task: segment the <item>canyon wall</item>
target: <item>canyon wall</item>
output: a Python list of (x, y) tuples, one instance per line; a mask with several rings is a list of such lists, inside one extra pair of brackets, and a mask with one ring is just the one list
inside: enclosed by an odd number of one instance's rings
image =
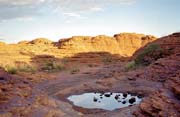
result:
[(85, 36), (74, 36), (70, 38), (64, 39), (59, 40), (59, 44), (58, 46), (61, 51), (61, 53), (72, 55), (77, 53), (90, 52), (108, 52), (112, 54), (118, 54), (122, 56), (127, 57), (132, 56), (135, 51), (144, 46), (148, 43), (153, 41), (157, 39), (153, 36), (149, 35), (138, 34), (134, 33), (120, 33), (122, 34), (117, 34), (113, 36), (115, 37), (104, 36), (106, 35), (100, 35), (95, 37)]

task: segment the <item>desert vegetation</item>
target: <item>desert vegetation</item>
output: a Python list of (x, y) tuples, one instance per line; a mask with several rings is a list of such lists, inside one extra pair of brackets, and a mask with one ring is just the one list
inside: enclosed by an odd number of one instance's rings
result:
[(41, 67), (41, 70), (52, 72), (65, 70), (65, 67), (62, 63), (58, 62), (53, 61), (45, 63), (43, 67)]
[(3, 69), (6, 69), (4, 70), (11, 74), (16, 74), (18, 70), (16, 67), (8, 66), (7, 66)]
[(155, 44), (152, 44), (148, 45), (148, 46), (144, 48), (144, 50), (140, 53), (138, 55), (135, 59), (135, 64), (140, 65), (148, 65), (160, 58), (162, 58), (163, 53), (162, 53), (163, 51), (160, 46), (161, 45)]
[(138, 68), (139, 67), (146, 66), (152, 63), (153, 62), (154, 62), (160, 58), (164, 57), (163, 56), (163, 51), (161, 47), (159, 46), (161, 45), (155, 44), (151, 44), (149, 45), (143, 49), (144, 50), (139, 53), (137, 53), (137, 55), (135, 59), (127, 63), (125, 67), (125, 71), (126, 71)]

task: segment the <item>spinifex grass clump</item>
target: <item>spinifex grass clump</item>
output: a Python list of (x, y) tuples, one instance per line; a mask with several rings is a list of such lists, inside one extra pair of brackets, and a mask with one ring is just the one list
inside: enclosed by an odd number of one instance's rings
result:
[(135, 60), (136, 65), (137, 64), (144, 65), (148, 65), (160, 58), (162, 57), (162, 50), (158, 44), (152, 44), (148, 46), (143, 50), (143, 52), (138, 55)]
[(19, 72), (27, 72), (34, 73), (38, 70), (36, 68), (30, 65), (23, 64), (19, 65), (15, 65), (17, 64), (13, 65), (6, 65), (2, 67), (6, 70), (4, 71), (6, 71), (11, 74), (15, 74)]
[(65, 66), (63, 64), (56, 62), (51, 61), (51, 62), (46, 63), (42, 68), (42, 70), (45, 70), (53, 72), (54, 71), (60, 71), (65, 69)]
[(132, 61), (127, 64), (125, 68), (126, 71), (137, 68), (139, 66), (146, 66), (150, 64), (160, 58), (162, 58), (163, 54), (163, 52), (161, 48), (158, 44), (150, 44), (149, 46), (145, 47), (143, 51), (139, 54), (138, 55), (135, 59), (135, 60)]
[(136, 65), (135, 61), (133, 61), (129, 62), (127, 65), (126, 63), (125, 70), (126, 71), (128, 71), (135, 68), (136, 66)]
[(34, 67), (29, 65), (22, 65), (24, 66), (20, 66), (18, 69), (18, 71), (23, 72), (29, 72), (34, 73), (38, 70)]
[(11, 74), (16, 74), (18, 71), (19, 70), (15, 67), (6, 66), (4, 69), (6, 69), (4, 70)]

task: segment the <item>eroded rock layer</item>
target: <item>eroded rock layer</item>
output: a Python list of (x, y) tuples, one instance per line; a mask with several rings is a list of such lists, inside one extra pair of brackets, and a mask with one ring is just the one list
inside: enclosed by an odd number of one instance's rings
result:
[(115, 37), (104, 36), (106, 35), (100, 35), (95, 37), (83, 36), (75, 36), (71, 38), (65, 39), (59, 41), (59, 49), (61, 49), (61, 53), (70, 54), (86, 52), (108, 52), (112, 54), (118, 54), (122, 56), (131, 56), (134, 52), (148, 43), (154, 41), (156, 38), (153, 36), (140, 34), (130, 33), (120, 33), (122, 34), (117, 34), (113, 36)]
[[(136, 116), (153, 117), (158, 117), (156, 116), (165, 117), (179, 117), (180, 115), (180, 64), (180, 33), (175, 33), (171, 35), (161, 38), (151, 44), (157, 44), (161, 47), (162, 51), (161, 49), (162, 58), (160, 58), (154, 62), (153, 62), (147, 67), (142, 70), (137, 71), (135, 75), (133, 77), (139, 78), (141, 79), (152, 80), (157, 82), (161, 82), (164, 86), (164, 88), (158, 90), (152, 94), (140, 104), (140, 111), (135, 113)], [(141, 49), (134, 55), (137, 56), (145, 49)], [(149, 58), (153, 58), (153, 56), (148, 56)]]

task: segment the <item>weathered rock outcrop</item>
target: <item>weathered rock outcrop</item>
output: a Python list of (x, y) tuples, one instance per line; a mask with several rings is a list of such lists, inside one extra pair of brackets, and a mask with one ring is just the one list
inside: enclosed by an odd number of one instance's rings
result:
[(39, 38), (35, 39), (29, 42), (29, 44), (43, 44), (47, 45), (52, 44), (52, 41), (49, 40), (45, 38)]
[(18, 44), (28, 44), (30, 42), (25, 40), (23, 41), (18, 42)]
[[(162, 57), (157, 60), (153, 62), (147, 67), (146, 67), (142, 70), (137, 71), (135, 75), (132, 77), (160, 82), (164, 85), (164, 88), (158, 90), (149, 96), (145, 101), (140, 104), (140, 111), (138, 112), (133, 113), (138, 116), (151, 117), (158, 117), (156, 116), (168, 117), (172, 116), (173, 117), (179, 117), (180, 115), (180, 79), (179, 81), (180, 75), (180, 33), (174, 33), (174, 34), (159, 39), (151, 43), (152, 44), (156, 44), (161, 47), (161, 51)], [(135, 57), (136, 57), (145, 50), (142, 47), (136, 54), (135, 52)], [(148, 57), (150, 60), (150, 58), (154, 59), (154, 56), (150, 56), (147, 54), (144, 58), (143, 60)]]
[(71, 38), (65, 39), (61, 39), (59, 42), (59, 49), (61, 49), (61, 52), (65, 54), (73, 54), (87, 52), (108, 52), (112, 54), (118, 54), (122, 56), (131, 56), (135, 51), (144, 46), (148, 43), (154, 41), (156, 38), (153, 36), (140, 34), (130, 33), (123, 33), (121, 34), (117, 34), (113, 36), (115, 37), (104, 36), (106, 35), (100, 35), (95, 37), (83, 36), (75, 36)]
[(23, 106), (28, 105), (24, 103), (24, 99), (29, 96), (31, 95), (31, 90), (32, 90), (30, 85), (28, 81), (27, 80), (18, 78), (13, 76), (9, 74), (1, 68), (0, 69), (0, 109), (3, 113), (3, 111), (7, 111), (8, 110), (7, 107), (10, 106), (14, 105), (15, 106), (19, 104), (19, 106)]

